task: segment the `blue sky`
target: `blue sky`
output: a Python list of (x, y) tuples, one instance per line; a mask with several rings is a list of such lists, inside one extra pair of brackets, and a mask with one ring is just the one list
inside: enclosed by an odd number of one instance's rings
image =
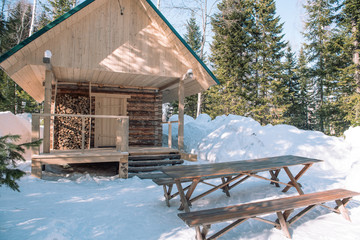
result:
[(302, 6), (304, 0), (276, 0), (277, 14), (281, 16), (281, 21), (284, 22), (284, 31), (285, 35), (284, 39), (290, 42), (291, 46), (294, 51), (299, 51), (303, 40), (301, 32), (304, 30), (304, 23), (303, 25), (304, 20), (305, 12)]

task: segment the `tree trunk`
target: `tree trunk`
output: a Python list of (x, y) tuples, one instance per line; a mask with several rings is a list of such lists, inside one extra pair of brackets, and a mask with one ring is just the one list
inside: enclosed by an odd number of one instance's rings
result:
[(352, 23), (352, 31), (355, 38), (353, 43), (354, 47), (353, 58), (353, 62), (355, 66), (355, 70), (354, 77), (356, 84), (356, 93), (360, 94), (360, 67), (359, 48), (359, 43), (357, 37), (358, 30), (356, 24), (356, 22), (353, 18)]
[(37, 0), (34, 0), (33, 2), (33, 6), (31, 20), (29, 35), (30, 36), (31, 36), (33, 32), (35, 19), (36, 9), (36, 4)]
[[(205, 0), (204, 3), (204, 7), (202, 10), (202, 38), (200, 52), (200, 59), (203, 60), (204, 54), (204, 47), (206, 42), (206, 38), (207, 20), (208, 16), (207, 11), (207, 0)], [(201, 104), (202, 102), (201, 98), (202, 94), (200, 93), (198, 93), (197, 108), (197, 112), (196, 117), (198, 117), (200, 115), (201, 111)]]

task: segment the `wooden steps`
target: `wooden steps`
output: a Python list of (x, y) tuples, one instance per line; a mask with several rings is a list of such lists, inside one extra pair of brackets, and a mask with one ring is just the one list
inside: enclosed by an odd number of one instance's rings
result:
[(181, 155), (179, 154), (158, 154), (154, 155), (130, 155), (130, 156), (129, 160), (134, 161), (143, 161), (154, 160), (171, 159), (180, 159), (181, 157)]
[(129, 167), (144, 166), (152, 166), (169, 165), (174, 165), (181, 164), (185, 161), (181, 159), (174, 159), (172, 160), (155, 160), (137, 161), (129, 161)]
[(144, 167), (130, 167), (128, 168), (128, 172), (137, 173), (143, 172), (147, 172), (160, 171), (162, 167), (163, 166), (148, 166)]
[(129, 158), (128, 164), (128, 168), (129, 176), (138, 176), (144, 179), (153, 178), (153, 174), (155, 171), (157, 175), (162, 168), (162, 167), (166, 166), (170, 166), (182, 164), (184, 161), (181, 156), (177, 150), (169, 151), (161, 152), (162, 151), (154, 152), (148, 152), (144, 154), (139, 154), (139, 152), (134, 154), (130, 153)]

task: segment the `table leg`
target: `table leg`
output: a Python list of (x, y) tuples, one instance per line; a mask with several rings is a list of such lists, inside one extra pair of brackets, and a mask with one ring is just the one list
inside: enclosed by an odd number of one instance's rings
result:
[[(278, 176), (279, 174), (281, 169), (276, 169), (278, 170), (270, 170), (269, 172), (271, 176), (271, 180), (279, 181)], [(271, 182), (272, 186), (274, 183), (276, 187), (280, 187), (279, 183), (273, 182)]]
[(189, 204), (189, 206), (191, 206), (191, 202), (189, 201), (196, 187), (200, 181), (200, 178), (196, 179), (193, 179), (192, 184), (191, 184), (189, 189), (186, 194), (186, 196), (185, 196)]
[[(288, 167), (283, 167), (285, 171), (289, 177), (293, 186), (294, 186), (300, 195), (303, 195), (304, 193), (297, 182), (297, 179), (295, 179)], [(285, 188), (283, 191), (284, 193)]]
[[(300, 172), (295, 176), (295, 180), (298, 181), (303, 174), (312, 166), (312, 162), (311, 164), (306, 164)], [(282, 190), (282, 192), (286, 192), (292, 187), (288, 186), (286, 187)], [(291, 183), (293, 182), (289, 182), (289, 184)]]
[[(179, 210), (183, 210), (184, 208), (185, 212), (190, 212), (189, 203), (188, 205), (188, 200), (187, 200), (183, 189), (181, 184), (180, 180), (175, 180), (176, 186), (177, 186), (180, 197), (181, 203), (182, 203), (179, 209)], [(180, 209), (181, 208), (183, 209)]]
[[(227, 185), (222, 188), (223, 190), (223, 192), (225, 192), (228, 198), (229, 197), (230, 197), (229, 189), (229, 185)], [(228, 182), (231, 178), (232, 177), (228, 177), (227, 176), (226, 181), (224, 177), (221, 178), (222, 182), (223, 183), (224, 183)]]

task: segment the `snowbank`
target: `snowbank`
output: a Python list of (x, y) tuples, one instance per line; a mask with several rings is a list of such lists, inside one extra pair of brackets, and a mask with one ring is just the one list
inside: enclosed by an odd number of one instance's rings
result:
[[(348, 176), (347, 185), (352, 187), (352, 189), (360, 191), (360, 187), (358, 174), (360, 166), (360, 127), (351, 128), (344, 133), (345, 137), (332, 137), (316, 131), (305, 131), (289, 125), (270, 125), (262, 126), (257, 122), (250, 118), (234, 115), (224, 116), (219, 116), (212, 120), (207, 114), (202, 114), (195, 120), (189, 116), (185, 116), (185, 134), (184, 139), (185, 151), (197, 154), (200, 161), (215, 162), (232, 161), (283, 155), (296, 155), (324, 160), (324, 163), (313, 166), (326, 171), (329, 175), (340, 174), (344, 176)], [(177, 124), (173, 124), (172, 138), (175, 145), (177, 138)], [(167, 125), (163, 127), (164, 139), (164, 145), (166, 145), (168, 132)], [(171, 117), (170, 121), (176, 121), (179, 117), (176, 115)]]
[[(135, 240), (139, 239), (154, 240), (187, 240), (195, 238), (195, 230), (189, 227), (177, 217), (179, 198), (172, 199), (170, 209), (165, 204), (162, 188), (156, 185), (150, 180), (142, 180), (135, 178), (125, 180), (115, 177), (101, 177), (75, 174), (64, 178), (57, 176), (52, 176), (46, 180), (37, 179), (29, 175), (30, 163), (20, 163), (20, 168), (29, 173), (19, 181), (21, 193), (15, 192), (4, 186), (0, 187), (0, 239), (59, 239), (118, 239)], [(252, 119), (234, 115), (220, 116), (212, 121), (208, 115), (201, 115), (196, 119), (185, 116), (185, 146), (187, 150), (198, 154), (201, 163), (229, 161), (288, 154), (317, 158), (325, 161), (323, 165), (316, 164), (300, 179), (304, 192), (307, 193), (343, 187), (359, 191), (360, 173), (360, 128), (351, 128), (345, 132), (345, 138), (330, 137), (318, 132), (300, 130), (289, 125), (263, 126)], [(360, 239), (360, 205), (358, 197), (347, 206), (351, 215), (351, 223), (323, 208), (317, 207), (293, 225), (292, 238), (304, 240), (320, 239), (335, 240), (341, 239), (348, 240)], [(230, 198), (218, 190), (194, 203), (191, 209), (196, 210), (228, 206), (253, 201), (283, 197), (298, 194), (292, 189), (287, 193), (283, 193), (266, 182), (251, 178), (232, 191)], [(280, 240), (285, 238), (282, 232), (269, 225), (251, 219), (225, 234), (223, 239), (250, 240), (254, 239), (265, 240)], [(15, 115), (4, 113), (8, 117), (4, 122), (0, 122), (0, 129), (19, 129), (21, 125)], [(177, 136), (177, 124), (173, 124), (173, 143)], [(201, 184), (196, 190), (207, 191), (209, 186)], [(220, 226), (215, 225), (209, 230), (212, 232), (220, 230)], [(164, 125), (164, 141), (167, 142), (167, 126)], [(22, 127), (23, 131), (10, 133), (26, 134), (27, 130)], [(220, 184), (221, 180), (212, 179), (212, 184)], [(266, 217), (272, 220), (277, 219), (274, 214)], [(285, 178), (284, 173), (280, 171), (280, 179)], [(173, 116), (170, 120), (176, 120), (178, 116)], [(20, 117), (29, 119), (27, 114)]]
[[(31, 123), (28, 114), (15, 115), (8, 111), (6, 112), (0, 112), (0, 136), (11, 135), (20, 135), (21, 139), (17, 142), (15, 143), (20, 144), (32, 141), (31, 140)], [(31, 159), (31, 150), (26, 150), (24, 155), (25, 159)]]

